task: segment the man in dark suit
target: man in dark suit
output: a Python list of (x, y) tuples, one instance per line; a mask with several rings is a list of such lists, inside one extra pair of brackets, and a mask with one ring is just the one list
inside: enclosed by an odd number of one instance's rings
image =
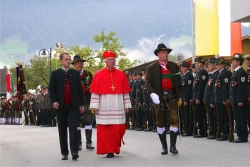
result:
[(142, 131), (143, 129), (143, 111), (142, 107), (143, 103), (143, 92), (142, 88), (144, 84), (144, 82), (142, 78), (142, 74), (143, 75), (141, 71), (138, 71), (137, 74), (137, 78), (136, 95), (136, 107), (137, 105), (136, 118), (137, 126), (136, 131)]
[(244, 55), (245, 62), (248, 68), (247, 70), (248, 80), (247, 84), (248, 86), (247, 90), (248, 100), (248, 108), (247, 113), (248, 127), (248, 134), (250, 134), (250, 55), (246, 55), (245, 57)]
[(195, 113), (197, 117), (197, 120), (199, 128), (199, 134), (194, 136), (195, 138), (206, 137), (207, 131), (206, 133), (205, 118), (206, 118), (205, 111), (205, 106), (202, 100), (203, 100), (204, 93), (205, 89), (208, 79), (208, 75), (207, 71), (203, 68), (205, 64), (203, 58), (196, 58), (195, 61), (196, 68), (198, 71), (194, 80), (193, 85), (193, 92), (192, 101), (194, 102), (195, 106)]
[(211, 58), (208, 63), (208, 67), (210, 71), (208, 74), (209, 76), (207, 84), (205, 90), (204, 94), (203, 101), (206, 106), (208, 114), (209, 122), (209, 132), (207, 139), (215, 139), (216, 129), (216, 122), (215, 117), (216, 119), (214, 108), (214, 90), (213, 92), (215, 81), (219, 72), (218, 71), (215, 64), (216, 64), (216, 58)]
[(193, 129), (192, 114), (190, 108), (190, 101), (192, 98), (192, 87), (194, 78), (192, 74), (189, 70), (191, 63), (189, 62), (183, 61), (181, 65), (180, 66), (182, 73), (183, 73), (182, 80), (183, 91), (181, 101), (182, 99), (183, 104), (182, 108), (184, 117), (184, 121), (185, 127), (184, 132), (182, 136), (192, 136)]
[(233, 74), (231, 78), (230, 87), (230, 93), (229, 104), (232, 105), (235, 118), (235, 120), (237, 127), (237, 133), (238, 139), (237, 139), (232, 142), (237, 143), (248, 142), (247, 120), (247, 112), (248, 102), (247, 87), (248, 77), (246, 71), (241, 67), (244, 59), (243, 60), (243, 55), (239, 53), (235, 53), (233, 57), (231, 63), (234, 70)]
[(178, 101), (181, 97), (183, 88), (182, 89), (181, 79), (179, 71), (179, 66), (173, 62), (168, 61), (168, 55), (173, 49), (168, 48), (163, 44), (159, 44), (154, 52), (155, 55), (158, 56), (159, 60), (151, 64), (147, 67), (146, 86), (147, 91), (155, 105), (157, 124), (157, 130), (162, 146), (162, 150), (161, 155), (168, 154), (166, 138), (166, 131), (165, 129), (167, 120), (169, 115), (170, 125), (170, 152), (174, 153), (178, 153), (178, 150), (176, 148), (176, 142), (178, 130)]
[(59, 137), (60, 141), (61, 153), (63, 155), (62, 160), (67, 160), (69, 152), (68, 148), (67, 135), (67, 125), (69, 122), (70, 144), (70, 148), (72, 155), (72, 159), (75, 160), (79, 157), (78, 153), (77, 130), (77, 121), (79, 113), (80, 108), (80, 112), (84, 112), (84, 106), (85, 104), (84, 99), (84, 95), (82, 89), (80, 78), (80, 73), (75, 70), (70, 68), (70, 64), (71, 60), (69, 53), (62, 53), (60, 56), (60, 62), (62, 67), (52, 72), (51, 75), (49, 87), (49, 94), (51, 102), (53, 107), (56, 111), (58, 123)]
[(215, 82), (214, 93), (214, 101), (216, 104), (217, 108), (218, 122), (219, 128), (217, 140), (219, 141), (223, 141), (227, 140), (228, 126), (228, 115), (226, 105), (225, 101), (226, 102), (229, 98), (229, 92), (230, 74), (226, 68), (225, 67), (225, 62), (224, 58), (218, 58), (216, 62), (217, 69), (219, 72)]

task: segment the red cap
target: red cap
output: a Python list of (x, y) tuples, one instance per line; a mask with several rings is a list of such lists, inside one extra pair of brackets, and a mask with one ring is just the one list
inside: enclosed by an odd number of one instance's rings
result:
[(114, 52), (110, 51), (105, 51), (103, 54), (104, 59), (109, 58), (111, 57), (116, 58), (116, 54)]

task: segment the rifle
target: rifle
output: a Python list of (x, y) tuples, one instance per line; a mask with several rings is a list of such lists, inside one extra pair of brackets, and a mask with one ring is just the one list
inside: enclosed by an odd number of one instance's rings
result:
[[(143, 126), (144, 130), (147, 129), (147, 106), (148, 108), (147, 104), (143, 104), (143, 109), (145, 113), (144, 118), (144, 125)], [(146, 105), (146, 110), (145, 108)]]
[(234, 135), (233, 131), (234, 123), (232, 116), (232, 113), (230, 109), (229, 108), (228, 103), (226, 103), (226, 106), (228, 114), (230, 127), (228, 137), (229, 142), (232, 142), (234, 139)]
[[(152, 106), (152, 111), (151, 109), (153, 120), (153, 125), (152, 130), (156, 130), (156, 117), (154, 108)], [(156, 104), (151, 104), (154, 106)]]
[(183, 135), (186, 129), (185, 120), (184, 122), (184, 117), (183, 113), (182, 106), (177, 107), (180, 109), (178, 111), (180, 112), (182, 119), (182, 128), (180, 126), (181, 131), (182, 130), (182, 133)]
[(217, 128), (216, 137), (218, 140), (221, 136), (220, 128), (219, 123), (220, 119), (219, 121), (218, 108), (216, 104), (215, 105), (215, 110), (217, 114), (217, 121), (218, 125)]
[(196, 116), (194, 107), (194, 103), (192, 100), (191, 104), (193, 115), (193, 125), (194, 123), (193, 128), (193, 136), (197, 135), (198, 134), (197, 127)]

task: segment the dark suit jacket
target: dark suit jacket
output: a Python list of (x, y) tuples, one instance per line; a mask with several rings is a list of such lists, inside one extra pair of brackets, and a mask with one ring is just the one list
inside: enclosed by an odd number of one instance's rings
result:
[(204, 94), (205, 89), (208, 79), (208, 75), (207, 71), (203, 68), (201, 69), (197, 72), (197, 73), (193, 83), (193, 94), (192, 99), (193, 101), (198, 100), (200, 100), (202, 102)]
[(218, 83), (220, 83), (220, 86), (215, 86), (214, 89), (214, 99), (215, 103), (221, 103), (227, 101), (229, 98), (229, 90), (230, 78), (230, 74), (228, 70), (224, 68), (221, 72), (222, 73), (219, 73), (215, 82), (215, 84)]
[(248, 91), (247, 95), (248, 93), (248, 97), (250, 97), (250, 69), (248, 69), (247, 71), (248, 79), (248, 83), (247, 81), (248, 85), (247, 83), (248, 87), (247, 89), (248, 89), (247, 93)]
[(241, 68), (234, 73), (233, 74), (231, 78), (230, 87), (230, 94), (229, 103), (232, 105), (236, 105), (240, 102), (241, 103), (247, 104), (248, 103), (247, 92), (247, 81), (248, 79), (247, 74), (243, 68)]
[[(161, 83), (162, 85), (161, 67), (158, 61), (157, 61), (147, 66), (146, 72), (147, 70), (146, 83), (146, 88), (149, 95), (152, 93), (156, 93), (159, 97), (161, 100), (162, 89), (161, 91), (162, 86)], [(173, 75), (174, 86), (173, 90), (177, 93), (177, 97), (180, 98), (181, 98), (183, 89), (180, 75)], [(173, 62), (169, 61), (170, 72), (173, 74), (175, 74), (179, 73), (179, 68), (177, 64)]]
[(192, 90), (193, 82), (194, 78), (191, 72), (187, 72), (186, 74), (182, 76), (182, 84), (183, 88), (182, 99), (183, 102), (187, 102), (189, 103), (192, 98)]
[[(65, 81), (66, 80), (65, 78), (66, 76), (64, 71), (60, 69), (59, 69), (52, 72), (51, 75), (49, 87), (49, 91), (50, 99), (52, 104), (52, 106), (54, 102), (58, 102), (59, 104), (58, 110), (62, 109), (64, 105), (63, 103), (64, 101)], [(69, 69), (68, 71), (68, 75), (70, 86), (70, 94), (73, 108), (77, 110), (79, 110), (79, 106), (81, 105), (85, 105), (84, 98), (83, 90), (82, 90), (80, 78), (80, 73), (77, 71), (73, 69)]]
[(86, 94), (85, 96), (86, 104), (90, 105), (88, 104), (90, 104), (91, 94), (89, 91), (89, 90), (92, 80), (93, 77), (91, 73), (88, 71), (83, 70), (84, 76), (82, 80), (81, 78), (81, 84), (84, 84), (86, 88)]
[(204, 104), (214, 104), (214, 85), (216, 80), (219, 73), (220, 72), (216, 71), (212, 74), (209, 74), (209, 78), (205, 89), (203, 100)]

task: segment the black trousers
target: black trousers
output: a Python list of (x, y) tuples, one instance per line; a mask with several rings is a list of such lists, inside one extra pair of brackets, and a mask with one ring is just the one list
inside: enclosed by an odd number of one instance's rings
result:
[(193, 113), (191, 111), (190, 107), (190, 103), (186, 106), (183, 105), (182, 107), (184, 118), (184, 122), (186, 130), (185, 128), (184, 131), (186, 133), (192, 134), (193, 132), (193, 115), (192, 117)]
[(202, 135), (206, 135), (207, 133), (205, 129), (205, 120), (206, 114), (205, 116), (206, 112), (205, 109), (205, 105), (202, 101), (200, 104), (195, 104), (195, 111), (197, 118), (196, 116), (197, 120), (199, 129), (199, 134)]
[(48, 125), (47, 118), (47, 109), (41, 109), (40, 111), (41, 121), (41, 125)]
[(248, 104), (247, 111), (247, 117), (249, 132), (250, 130), (250, 104)]
[(78, 144), (77, 125), (77, 121), (79, 113), (79, 110), (77, 110), (73, 109), (72, 105), (66, 104), (65, 104), (63, 108), (64, 109), (58, 110), (56, 111), (58, 123), (59, 138), (60, 140), (61, 154), (63, 155), (67, 155), (69, 154), (68, 145), (67, 125), (69, 122), (69, 129), (70, 147), (71, 153), (78, 153)]
[(211, 136), (216, 136), (216, 119), (217, 115), (216, 117), (214, 108), (210, 107), (210, 104), (206, 104), (208, 113), (209, 121), (209, 125), (211, 132)]
[(247, 123), (247, 107), (248, 107), (245, 103), (244, 105), (240, 107), (237, 105), (233, 105), (233, 109), (236, 123), (237, 127), (237, 136), (241, 138), (245, 138), (244, 139), (248, 138)]
[(46, 109), (47, 113), (46, 111), (47, 125), (51, 126), (52, 124), (52, 118), (51, 113), (52, 115), (52, 109)]
[(228, 114), (227, 109), (225, 105), (221, 103), (217, 103), (218, 118), (220, 130), (222, 134), (227, 135), (228, 133)]
[(152, 114), (151, 110), (153, 109), (153, 104), (147, 103), (146, 102), (143, 106), (143, 109), (145, 113), (145, 119), (147, 122), (147, 127), (152, 129), (153, 123)]
[(137, 106), (137, 111), (136, 112), (137, 118), (136, 116), (137, 124), (137, 128), (143, 128), (143, 111), (142, 106)]

